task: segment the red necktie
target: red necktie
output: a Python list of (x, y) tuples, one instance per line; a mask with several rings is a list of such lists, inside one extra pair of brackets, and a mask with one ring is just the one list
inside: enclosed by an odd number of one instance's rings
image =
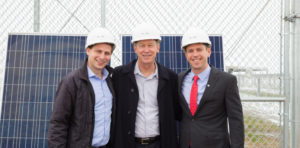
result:
[(197, 81), (199, 79), (197, 75), (195, 75), (194, 78), (194, 82), (193, 82), (191, 91), (190, 96), (190, 109), (192, 116), (195, 114), (197, 107), (197, 94), (198, 90)]

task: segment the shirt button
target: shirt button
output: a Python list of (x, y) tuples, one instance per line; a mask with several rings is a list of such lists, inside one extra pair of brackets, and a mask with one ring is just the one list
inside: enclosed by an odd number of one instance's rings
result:
[(132, 132), (128, 131), (128, 135), (132, 134), (130, 133)]
[(131, 111), (128, 111), (128, 114), (131, 114)]
[(130, 91), (133, 93), (134, 91), (134, 89), (132, 87)]

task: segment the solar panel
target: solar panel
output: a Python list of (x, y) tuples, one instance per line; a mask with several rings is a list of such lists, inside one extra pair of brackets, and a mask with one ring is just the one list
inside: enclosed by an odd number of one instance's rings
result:
[(0, 124), (0, 148), (14, 148), (18, 147), (27, 148), (38, 148), (47, 147), (47, 136), (49, 119), (52, 111), (52, 106), (55, 93), (58, 83), (64, 75), (82, 65), (86, 56), (84, 48), (85, 40), (86, 36), (69, 36), (47, 35), (21, 35), (9, 34), (5, 76), (4, 89), (2, 104), (2, 108)]
[[(156, 59), (159, 63), (171, 69), (177, 73), (186, 70), (190, 67), (186, 59), (184, 54), (181, 49), (181, 40), (182, 36), (178, 36), (176, 35), (174, 36), (162, 36), (161, 47)], [(215, 36), (210, 36), (209, 38), (212, 43), (212, 52), (208, 62), (218, 69), (222, 70), (223, 72), (224, 68), (223, 59), (223, 53), (222, 38), (221, 36), (213, 35)], [(122, 63), (125, 64), (129, 63), (132, 60), (137, 58), (137, 57), (134, 52), (133, 47), (133, 46), (130, 41), (132, 37), (129, 35), (126, 35), (122, 36)]]
[[(27, 148), (36, 148), (47, 147), (47, 136), (50, 116), (52, 112), (52, 107), (57, 86), (62, 77), (82, 65), (86, 57), (84, 48), (86, 36), (48, 35), (40, 35), (10, 34), (8, 40), (7, 56), (4, 87), (0, 124), (0, 148), (14, 148), (18, 147)], [(161, 50), (157, 56), (157, 61), (177, 72), (190, 68), (180, 48), (181, 42), (181, 36), (162, 36)], [(218, 36), (213, 36), (209, 38), (213, 43), (212, 54), (209, 62), (223, 71), (222, 37)], [(122, 47), (123, 51), (122, 56), (124, 65), (136, 57), (132, 47), (130, 36), (122, 36)]]

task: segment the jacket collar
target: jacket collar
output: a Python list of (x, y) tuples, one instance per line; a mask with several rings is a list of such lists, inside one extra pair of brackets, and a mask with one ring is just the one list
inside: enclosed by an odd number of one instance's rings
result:
[[(211, 70), (207, 84), (206, 88), (204, 92), (201, 100), (199, 104), (195, 113), (195, 114), (200, 111), (197, 110), (201, 110), (202, 107), (205, 103), (209, 97), (211, 94), (212, 96), (212, 91), (214, 88), (218, 79), (218, 74), (219, 72), (214, 66), (210, 65), (211, 69)], [(180, 99), (182, 103), (183, 103), (185, 107), (185, 111), (189, 113), (188, 115), (191, 117), (193, 116), (190, 113), (189, 107), (182, 93), (182, 84), (185, 77), (191, 70), (192, 69), (189, 69), (179, 74), (178, 79), (178, 88), (179, 94), (181, 99)]]
[[(89, 81), (87, 67), (88, 58), (86, 58), (84, 63), (82, 67), (80, 68), (79, 77), (84, 80)], [(108, 77), (111, 77), (112, 71), (113, 70), (110, 66), (106, 65), (105, 67), (109, 73)]]
[[(169, 79), (168, 74), (168, 72), (166, 68), (162, 68), (164, 67), (161, 65), (157, 62), (156, 62), (158, 70), (158, 78), (161, 79), (167, 79), (167, 80)], [(124, 70), (123, 73), (126, 74), (131, 73), (129, 74), (134, 74), (134, 70), (137, 60), (138, 59), (136, 59), (132, 61), (128, 64), (124, 66)]]
[[(214, 67), (215, 66), (210, 65), (211, 69), (209, 77), (207, 84), (215, 83), (216, 82), (218, 77), (217, 76), (219, 71)], [(181, 86), (185, 76), (192, 70), (190, 69), (187, 70), (179, 74), (178, 78), (179, 86), (180, 86), (179, 89), (181, 92)]]
[[(211, 82), (215, 80), (215, 74), (219, 73), (218, 72), (218, 71), (213, 65), (209, 65), (211, 69), (209, 76), (209, 78), (208, 83), (210, 81)], [(187, 69), (189, 70), (184, 71), (178, 75), (178, 79), (180, 83), (179, 82), (180, 85), (178, 86), (181, 86), (183, 80), (186, 75), (190, 72), (191, 72), (191, 69)]]

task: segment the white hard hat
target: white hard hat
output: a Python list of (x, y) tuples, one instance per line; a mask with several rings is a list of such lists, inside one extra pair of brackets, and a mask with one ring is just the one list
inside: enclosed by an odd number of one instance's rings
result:
[(115, 47), (115, 43), (114, 38), (111, 32), (110, 32), (105, 28), (96, 28), (89, 32), (89, 33), (87, 37), (86, 42), (85, 48), (86, 48), (91, 45), (93, 45), (99, 43), (107, 43), (112, 44), (112, 49), (116, 48)]
[(137, 25), (135, 29), (133, 31), (131, 43), (133, 43), (137, 41), (144, 40), (152, 39), (161, 41), (160, 33), (159, 32), (156, 27), (152, 24), (148, 23), (143, 23), (138, 25)]
[(209, 39), (208, 35), (205, 31), (201, 29), (196, 27), (194, 27), (190, 28), (183, 36), (182, 39), (182, 43), (181, 47), (183, 51), (185, 47), (192, 44), (199, 43), (205, 43), (211, 45), (211, 43)]

